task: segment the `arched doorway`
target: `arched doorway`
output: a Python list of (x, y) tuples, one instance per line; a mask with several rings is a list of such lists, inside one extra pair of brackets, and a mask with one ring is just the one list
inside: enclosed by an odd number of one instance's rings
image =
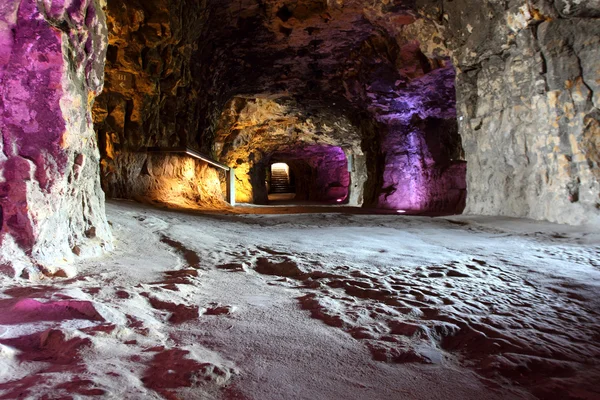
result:
[(267, 177), (268, 195), (270, 201), (287, 200), (293, 200), (296, 196), (295, 181), (293, 172), (288, 164), (283, 162), (272, 163)]
[(347, 157), (341, 147), (326, 145), (310, 145), (284, 149), (274, 152), (268, 156), (266, 179), (270, 202), (285, 200), (293, 200), (295, 204), (347, 204), (350, 192), (351, 174)]

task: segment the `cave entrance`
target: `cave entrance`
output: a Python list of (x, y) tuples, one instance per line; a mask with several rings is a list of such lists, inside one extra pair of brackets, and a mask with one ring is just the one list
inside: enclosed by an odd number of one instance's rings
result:
[(295, 177), (288, 164), (282, 162), (272, 163), (267, 179), (269, 196), (268, 195), (270, 201), (279, 201), (292, 200), (296, 197), (295, 182)]
[[(267, 158), (266, 180), (269, 204), (275, 203), (324, 205), (347, 204), (350, 192), (350, 184), (351, 180), (349, 163), (345, 153), (341, 147), (328, 145), (307, 145), (276, 151)], [(260, 191), (255, 186), (255, 192)]]

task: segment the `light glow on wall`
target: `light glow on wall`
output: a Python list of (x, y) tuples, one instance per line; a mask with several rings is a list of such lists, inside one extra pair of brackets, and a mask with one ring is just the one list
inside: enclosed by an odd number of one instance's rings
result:
[(195, 170), (196, 165), (193, 159), (188, 159), (184, 162), (183, 169), (183, 177), (188, 180), (190, 180), (194, 179), (195, 175), (196, 175)]
[(290, 170), (288, 164), (284, 163), (275, 163), (271, 165), (272, 172), (279, 171), (281, 171), (285, 173), (285, 174), (289, 176), (289, 172)]

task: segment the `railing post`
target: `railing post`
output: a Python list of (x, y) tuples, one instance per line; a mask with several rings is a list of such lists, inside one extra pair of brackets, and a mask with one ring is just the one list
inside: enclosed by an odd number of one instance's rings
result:
[(235, 168), (231, 167), (230, 167), (227, 173), (227, 195), (228, 201), (232, 207), (236, 205), (235, 181)]

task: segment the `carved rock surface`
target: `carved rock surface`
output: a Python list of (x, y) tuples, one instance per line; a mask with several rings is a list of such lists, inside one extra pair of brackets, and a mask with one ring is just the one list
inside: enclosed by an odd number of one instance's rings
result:
[(192, 56), (201, 45), (200, 39), (206, 28), (207, 11), (203, 2), (164, 1), (160, 0), (123, 2), (110, 0), (107, 6), (109, 41), (106, 68), (107, 85), (94, 107), (94, 118), (102, 155), (102, 178), (103, 188), (109, 197), (132, 198), (142, 201), (157, 201), (175, 206), (198, 207), (221, 207), (225, 205), (217, 174), (203, 162), (184, 156), (173, 157), (165, 154), (148, 154), (147, 147), (161, 147), (168, 148), (186, 146), (198, 148), (189, 138), (195, 138), (201, 118), (198, 111), (201, 95), (192, 76)]
[(73, 257), (73, 251), (82, 254), (96, 254), (103, 248), (110, 246), (111, 234), (104, 213), (104, 196), (100, 188), (99, 175), (99, 155), (91, 119), (91, 104), (103, 85), (103, 67), (106, 44), (105, 16), (97, 0), (48, 1), (40, 2), (32, 0), (7, 0), (0, 7), (0, 135), (0, 169), (2, 176), (0, 187), (1, 222), (0, 255), (5, 265), (11, 265), (18, 275), (25, 269), (23, 276), (36, 277), (40, 271), (32, 265), (39, 265), (48, 273), (53, 273)]
[[(598, 1), (544, 0), (477, 1), (473, 0), (357, 1), (277, 0), (209, 1), (191, 4), (181, 1), (120, 2), (109, 0), (108, 10), (111, 35), (107, 71), (110, 83), (96, 106), (95, 118), (103, 154), (104, 188), (112, 195), (134, 196), (119, 189), (135, 184), (145, 162), (145, 146), (191, 146), (237, 167), (241, 200), (261, 202), (265, 197), (260, 169), (280, 147), (283, 152), (311, 141), (341, 148), (356, 155), (357, 176), (353, 177), (350, 204), (380, 207), (460, 213), (466, 203), (468, 213), (527, 217), (567, 223), (593, 222), (599, 217), (598, 119)], [(318, 137), (293, 133), (291, 117), (299, 124), (343, 121), (347, 130), (334, 128), (334, 133)], [(273, 104), (290, 108), (281, 120), (272, 113), (268, 124), (239, 122), (235, 119), (252, 120), (247, 105), (256, 102), (255, 111)]]
[[(506, 10), (492, 3), (476, 8), (474, 2), (463, 0), (445, 4), (443, 19), (447, 28), (446, 32), (458, 71), (457, 86), (459, 125), (467, 162), (468, 190), (467, 213), (526, 217), (564, 223), (591, 223), (600, 221), (600, 183), (597, 145), (599, 138), (600, 71), (597, 67), (600, 59), (600, 27), (597, 21), (600, 5), (597, 1), (512, 1)], [(472, 13), (463, 13), (465, 6), (476, 11)]]
[[(188, 146), (198, 149), (237, 169), (239, 201), (263, 202), (266, 195), (262, 175), (271, 158), (277, 151), (298, 154), (298, 148), (311, 144), (340, 147), (353, 162), (352, 189), (348, 200), (350, 204), (395, 208), (414, 195), (393, 176), (385, 173), (385, 164), (405, 168), (399, 173), (419, 187), (420, 200), (412, 203), (415, 208), (456, 210), (464, 195), (464, 169), (453, 167), (450, 157), (434, 158), (419, 125), (430, 118), (442, 124), (440, 129), (429, 123), (429, 135), (452, 136), (450, 153), (461, 159), (461, 149), (455, 122), (454, 75), (438, 29), (430, 21), (416, 19), (409, 3), (380, 1), (366, 3), (356, 0), (332, 2), (305, 0), (293, 3), (279, 0), (207, 2), (190, 7), (180, 1), (153, 0), (147, 3), (108, 1), (110, 41), (107, 66), (108, 85), (95, 107), (95, 120), (103, 154), (103, 186), (109, 195), (133, 197), (122, 188), (139, 184), (145, 159), (144, 148), (154, 146)], [(407, 142), (416, 135), (422, 146), (408, 164), (397, 161), (412, 145)], [(147, 197), (153, 197), (153, 188), (147, 187)], [(445, 187), (451, 187), (452, 193), (446, 197)], [(288, 109), (283, 112), (275, 110), (278, 106)], [(252, 109), (257, 115), (246, 118)]]

